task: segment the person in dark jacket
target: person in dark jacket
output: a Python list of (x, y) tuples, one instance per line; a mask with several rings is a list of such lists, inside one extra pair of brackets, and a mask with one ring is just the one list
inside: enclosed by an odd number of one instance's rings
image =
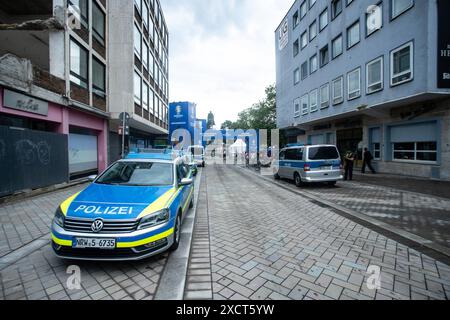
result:
[(345, 154), (344, 159), (344, 167), (345, 171), (344, 178), (345, 181), (350, 180), (350, 181), (353, 180), (353, 176), (354, 162), (356, 160), (356, 156), (354, 152), (349, 151)]
[(362, 172), (364, 175), (366, 168), (366, 166), (370, 169), (373, 174), (376, 174), (376, 172), (373, 167), (372, 164), (373, 157), (371, 153), (367, 148), (364, 149), (363, 158)]

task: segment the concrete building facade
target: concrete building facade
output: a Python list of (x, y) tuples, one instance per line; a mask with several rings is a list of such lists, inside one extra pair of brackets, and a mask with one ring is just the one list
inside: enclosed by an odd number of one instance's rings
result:
[(120, 156), (121, 138), (117, 133), (120, 125), (119, 115), (123, 112), (127, 112), (130, 116), (129, 124), (130, 130), (130, 135), (127, 139), (127, 148), (148, 148), (167, 140), (168, 131), (169, 61), (169, 34), (159, 0), (136, 0), (132, 1), (114, 0), (109, 0), (109, 32), (113, 35), (109, 39), (109, 95), (110, 99), (109, 110), (111, 115), (110, 128), (110, 162), (115, 160)]
[(450, 60), (449, 7), (447, 1), (391, 0), (376, 1), (370, 0), (296, 0), (275, 33), (277, 88), (277, 112), (279, 128), (286, 130), (290, 142), (307, 143), (335, 143), (342, 153), (355, 150), (361, 155), (363, 148), (368, 147), (374, 156), (377, 169), (382, 172), (450, 180)]
[[(0, 126), (22, 130), (31, 130), (62, 135), (67, 140), (67, 149), (50, 152), (52, 145), (46, 144), (45, 150), (54, 157), (59, 153), (67, 153), (67, 180), (86, 175), (103, 171), (107, 165), (108, 122), (107, 73), (107, 56), (108, 46), (106, 34), (107, 14), (107, 0), (51, 0), (35, 0), (31, 6), (29, 1), (18, 0), (16, 1), (1, 1), (0, 6), (0, 23), (2, 27), (0, 34)], [(5, 141), (5, 151), (12, 150), (11, 141)], [(35, 148), (32, 142), (28, 141), (29, 148)], [(15, 157), (17, 153), (8, 156)]]

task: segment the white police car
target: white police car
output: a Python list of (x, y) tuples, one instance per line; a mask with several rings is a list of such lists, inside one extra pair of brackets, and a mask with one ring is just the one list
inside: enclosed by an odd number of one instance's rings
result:
[(275, 167), (278, 171), (274, 173), (275, 179), (286, 178), (294, 181), (297, 187), (299, 187), (306, 183), (324, 182), (330, 185), (335, 185), (338, 181), (343, 180), (341, 159), (337, 147), (333, 145), (299, 145), (281, 149), (279, 157), (279, 161)]
[(193, 193), (194, 187), (191, 168), (182, 158), (160, 150), (160, 153), (131, 153), (126, 159), (116, 162), (97, 178), (84, 190), (74, 195), (65, 201), (58, 207), (51, 228), (52, 244), (55, 254), (62, 258), (85, 260), (138, 260), (161, 253), (167, 250), (175, 250), (179, 247), (181, 224), (186, 214), (193, 205)]

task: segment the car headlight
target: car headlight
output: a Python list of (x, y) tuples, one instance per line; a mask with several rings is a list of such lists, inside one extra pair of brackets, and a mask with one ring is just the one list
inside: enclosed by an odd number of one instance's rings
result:
[(162, 224), (163, 224), (169, 221), (170, 214), (169, 209), (164, 209), (162, 210), (157, 212), (143, 218), (141, 220), (139, 224), (138, 229), (144, 229), (156, 226)]
[(53, 221), (55, 223), (59, 226), (62, 227), (64, 227), (65, 217), (60, 207), (58, 207), (55, 213), (55, 215)]

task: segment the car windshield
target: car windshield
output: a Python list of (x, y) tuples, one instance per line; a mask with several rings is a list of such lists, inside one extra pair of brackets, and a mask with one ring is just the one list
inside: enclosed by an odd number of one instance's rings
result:
[(336, 147), (330, 146), (325, 146), (321, 147), (313, 147), (309, 148), (309, 157), (307, 157), (311, 160), (334, 160), (339, 158), (339, 155), (337, 150)]
[(99, 184), (113, 185), (136, 186), (165, 186), (173, 184), (173, 165), (169, 163), (135, 162), (118, 162), (111, 167), (103, 174), (102, 174), (99, 179), (95, 182)]

